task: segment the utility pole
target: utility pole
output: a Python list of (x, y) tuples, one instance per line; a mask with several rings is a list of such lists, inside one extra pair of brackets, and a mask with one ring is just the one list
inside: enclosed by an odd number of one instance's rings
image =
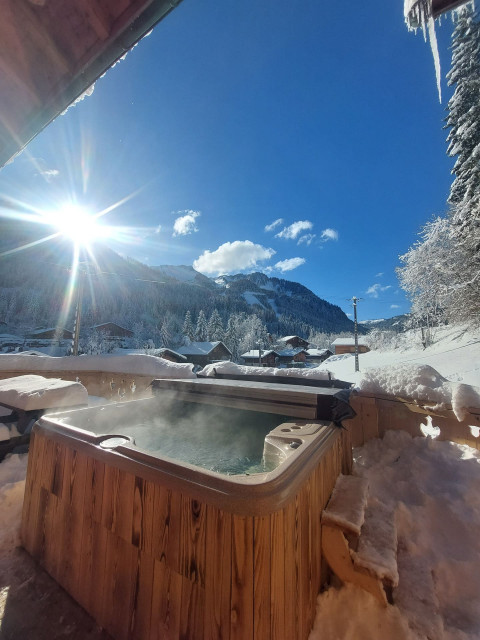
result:
[(354, 314), (354, 333), (355, 355), (355, 372), (359, 372), (359, 363), (358, 342), (358, 333), (357, 310), (357, 302), (361, 300), (361, 298), (357, 298), (355, 295), (351, 300), (353, 304)]
[(77, 292), (76, 301), (76, 308), (74, 328), (74, 332), (72, 351), (72, 355), (77, 356), (78, 354), (78, 347), (80, 331), (81, 317), (81, 313), (84, 285), (85, 273), (81, 268), (78, 272)]

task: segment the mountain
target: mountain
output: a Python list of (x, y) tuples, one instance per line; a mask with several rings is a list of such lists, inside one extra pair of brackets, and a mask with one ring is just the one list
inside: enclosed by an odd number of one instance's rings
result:
[[(99, 244), (95, 249), (95, 260), (82, 254), (80, 270), (86, 272), (82, 311), (82, 326), (87, 327), (110, 321), (132, 329), (142, 327), (145, 333), (157, 334), (167, 318), (177, 334), (188, 309), (195, 321), (201, 309), (209, 317), (213, 310), (217, 309), (225, 326), (231, 314), (257, 315), (270, 333), (280, 335), (308, 335), (311, 331), (333, 333), (353, 331), (353, 324), (339, 307), (323, 300), (301, 284), (267, 276), (262, 273), (228, 275), (213, 279), (205, 276), (186, 265), (165, 265), (150, 267), (117, 253)], [(0, 228), (0, 319), (19, 330), (60, 325), (71, 328), (73, 324), (75, 295), (67, 297), (72, 276), (72, 244), (59, 237), (38, 244), (38, 235), (11, 223), (1, 223)], [(17, 251), (18, 246), (30, 245), (25, 250)]]
[(409, 327), (410, 319), (411, 319), (409, 314), (402, 314), (386, 319), (381, 319), (361, 321), (360, 324), (369, 330), (376, 329), (383, 331), (388, 330), (398, 332), (403, 332)]

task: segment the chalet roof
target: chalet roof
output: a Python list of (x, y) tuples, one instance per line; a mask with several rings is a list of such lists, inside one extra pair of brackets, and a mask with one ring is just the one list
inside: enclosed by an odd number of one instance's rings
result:
[[(354, 346), (355, 342), (354, 338), (337, 338), (336, 340), (332, 342), (332, 345), (337, 346)], [(368, 346), (366, 340), (363, 338), (359, 337), (358, 340), (358, 345), (364, 346)]]
[(212, 352), (214, 348), (221, 344), (231, 355), (231, 351), (225, 346), (223, 342), (219, 341), (214, 342), (192, 342), (188, 345), (183, 346), (178, 349), (178, 352), (183, 355), (189, 356), (196, 355), (208, 355)]
[(324, 355), (328, 353), (333, 353), (328, 349), (324, 349), (310, 348), (308, 349), (307, 350), (307, 354), (310, 356), (315, 357), (319, 357)]
[(161, 348), (155, 350), (155, 355), (159, 355), (161, 356), (164, 354), (169, 354), (173, 355), (173, 356), (186, 361), (186, 356), (178, 352), (168, 348)]
[(297, 335), (293, 335), (291, 336), (287, 336), (280, 338), (279, 337), (279, 342), (283, 342), (287, 343), (294, 339), (298, 339), (304, 341), (304, 342), (308, 342), (308, 341), (301, 337)]
[(100, 324), (94, 325), (89, 328), (94, 329), (100, 329), (103, 327), (109, 326), (113, 326), (123, 330), (124, 331), (134, 334), (133, 333), (132, 331), (113, 322), (105, 322)]
[(307, 350), (303, 348), (297, 347), (299, 348), (284, 349), (280, 351), (278, 351), (278, 355), (282, 357), (293, 357), (298, 354), (302, 352), (306, 354), (307, 354)]
[[(259, 358), (259, 351), (258, 349), (254, 349), (246, 352), (239, 357), (246, 358)], [(271, 354), (278, 355), (280, 354), (277, 351), (273, 350), (261, 350), (261, 357), (265, 357)]]
[(49, 332), (63, 332), (72, 333), (72, 331), (65, 328), (59, 327), (52, 327), (48, 328), (39, 329), (32, 331), (27, 334), (30, 338), (36, 335), (40, 335)]
[(2, 2), (2, 18), (0, 22), (0, 40), (2, 47), (0, 58), (0, 94), (2, 98), (2, 117), (0, 121), (0, 167), (16, 154), (51, 121), (91, 87), (98, 78), (174, 8), (182, 0), (105, 0), (93, 2), (89, 0), (71, 0), (25, 1)]
[(24, 342), (24, 338), (13, 334), (2, 333), (4, 334), (0, 334), (0, 341), (13, 340), (20, 342)]

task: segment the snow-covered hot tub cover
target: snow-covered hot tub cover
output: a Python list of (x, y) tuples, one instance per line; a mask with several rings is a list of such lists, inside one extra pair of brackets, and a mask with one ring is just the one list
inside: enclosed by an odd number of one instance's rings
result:
[(88, 394), (86, 389), (81, 383), (56, 379), (49, 379), (36, 375), (24, 375), (0, 380), (0, 403), (8, 406), (27, 411), (52, 408), (69, 407), (88, 404)]

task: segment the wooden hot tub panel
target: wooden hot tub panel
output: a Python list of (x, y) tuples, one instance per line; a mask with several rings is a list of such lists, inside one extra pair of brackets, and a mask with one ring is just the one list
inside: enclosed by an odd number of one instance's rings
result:
[(75, 441), (36, 425), (30, 452), (22, 524), (22, 539), (26, 550), (116, 639), (150, 639), (253, 640), (306, 640), (314, 620), (316, 597), (325, 576), (321, 555), (321, 515), (340, 472), (348, 473), (350, 465), (348, 431), (337, 429), (301, 487), (282, 508), (259, 516), (239, 515), (156, 482), (151, 475), (143, 478), (109, 462), (105, 452), (93, 456)]

